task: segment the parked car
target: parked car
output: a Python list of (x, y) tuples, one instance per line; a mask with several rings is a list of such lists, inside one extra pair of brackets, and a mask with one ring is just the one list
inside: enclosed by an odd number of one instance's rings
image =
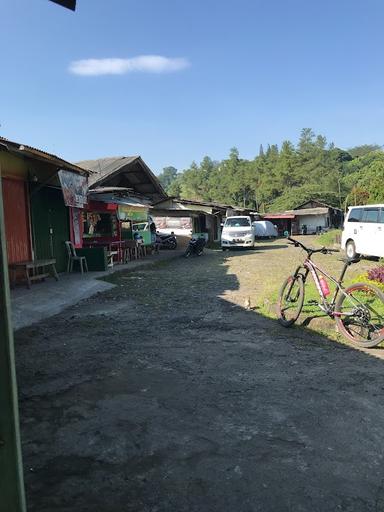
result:
[(233, 247), (248, 247), (250, 248), (254, 246), (255, 238), (255, 231), (252, 225), (251, 217), (247, 216), (232, 216), (226, 218), (221, 235), (221, 246), (223, 250)]
[(350, 207), (346, 217), (344, 223), (341, 241), (341, 246), (345, 251), (348, 258), (353, 258), (360, 254), (367, 256), (384, 257), (384, 204), (377, 205), (367, 205)]

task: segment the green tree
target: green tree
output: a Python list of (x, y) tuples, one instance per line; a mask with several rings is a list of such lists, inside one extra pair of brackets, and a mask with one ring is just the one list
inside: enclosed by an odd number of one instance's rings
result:
[(168, 189), (177, 178), (178, 172), (176, 168), (172, 166), (164, 167), (162, 173), (158, 175), (158, 178), (160, 182), (164, 189), (168, 192)]
[(376, 144), (366, 144), (364, 145), (356, 146), (349, 149), (348, 151), (350, 155), (354, 158), (358, 158), (372, 152), (381, 151), (382, 147)]

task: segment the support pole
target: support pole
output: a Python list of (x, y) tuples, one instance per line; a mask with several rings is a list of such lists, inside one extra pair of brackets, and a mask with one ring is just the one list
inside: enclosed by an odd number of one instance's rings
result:
[(11, 320), (10, 299), (5, 232), (1, 177), (0, 172), (0, 512), (26, 512), (20, 437), (19, 425), (18, 402), (14, 351), (13, 332)]

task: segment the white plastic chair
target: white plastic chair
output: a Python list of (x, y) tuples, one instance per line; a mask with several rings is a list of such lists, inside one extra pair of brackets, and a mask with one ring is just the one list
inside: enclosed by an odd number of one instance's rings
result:
[(87, 272), (88, 272), (88, 268), (86, 258), (85, 256), (78, 256), (76, 253), (75, 247), (71, 241), (66, 241), (65, 243), (68, 255), (67, 272), (72, 272), (73, 270), (73, 265), (74, 261), (78, 261), (80, 267), (81, 273), (82, 275), (84, 271), (84, 267)]

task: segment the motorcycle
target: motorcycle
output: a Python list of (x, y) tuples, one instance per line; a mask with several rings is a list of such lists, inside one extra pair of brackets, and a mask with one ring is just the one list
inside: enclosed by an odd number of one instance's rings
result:
[(176, 237), (174, 233), (168, 234), (163, 234), (157, 233), (157, 240), (161, 249), (169, 249), (173, 250), (177, 248), (177, 241)]
[(192, 255), (198, 256), (202, 256), (204, 248), (206, 244), (206, 240), (205, 237), (201, 237), (197, 238), (192, 237), (189, 242), (186, 250), (183, 256), (187, 258)]

